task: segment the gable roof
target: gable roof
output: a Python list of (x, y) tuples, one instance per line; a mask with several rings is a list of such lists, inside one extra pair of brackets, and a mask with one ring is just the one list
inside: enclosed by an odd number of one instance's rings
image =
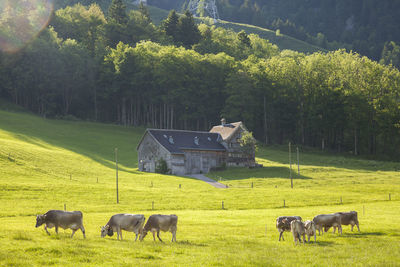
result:
[(210, 131), (210, 133), (219, 133), (223, 139), (224, 140), (228, 140), (240, 129), (238, 128), (244, 127), (242, 123), (243, 122), (236, 122), (234, 123), (229, 123), (221, 125), (214, 126)]
[(191, 150), (214, 151), (226, 151), (225, 147), (218, 142), (222, 141), (220, 134), (214, 133), (195, 131), (174, 130), (152, 129), (145, 130), (161, 145), (165, 148), (172, 154), (183, 154), (185, 150)]

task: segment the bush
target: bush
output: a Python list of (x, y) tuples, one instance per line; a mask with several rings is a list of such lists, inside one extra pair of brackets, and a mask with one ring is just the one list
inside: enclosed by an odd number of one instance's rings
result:
[(167, 162), (162, 158), (158, 160), (157, 163), (155, 171), (156, 173), (165, 174), (169, 173), (170, 170), (168, 168)]

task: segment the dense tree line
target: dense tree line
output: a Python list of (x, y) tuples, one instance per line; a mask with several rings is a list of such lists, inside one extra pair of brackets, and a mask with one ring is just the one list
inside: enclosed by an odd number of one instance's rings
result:
[(386, 155), (400, 160), (399, 146), (400, 142), (400, 73), (396, 68), (380, 64), (358, 54), (341, 51), (308, 55), (291, 51), (281, 51), (274, 45), (255, 35), (235, 32), (213, 26), (195, 25), (190, 12), (183, 15), (172, 12), (160, 26), (153, 25), (145, 7), (141, 6), (138, 11), (127, 12), (122, 1), (114, 0), (106, 16), (97, 4), (86, 6), (79, 4), (55, 11), (49, 26), (33, 41), (17, 53), (0, 53), (0, 95), (45, 117), (76, 118), (117, 123), (125, 125), (200, 130), (207, 130), (223, 116), (230, 121), (242, 120), (258, 139), (269, 144), (283, 144), (289, 141), (300, 144), (356, 154)]
[[(346, 48), (367, 56), (375, 60), (381, 60), (384, 44), (390, 41), (400, 45), (400, 23), (399, 19), (400, 2), (391, 0), (326, 0), (322, 1), (318, 0), (216, 0), (221, 19), (256, 25), (274, 30), (278, 30), (282, 33), (331, 50), (339, 48)], [(186, 7), (191, 0), (148, 0), (150, 4), (166, 9), (177, 9)], [(393, 52), (392, 62), (400, 60), (399, 56)], [(386, 59), (389, 54), (385, 53)], [(400, 65), (396, 65), (399, 69)]]

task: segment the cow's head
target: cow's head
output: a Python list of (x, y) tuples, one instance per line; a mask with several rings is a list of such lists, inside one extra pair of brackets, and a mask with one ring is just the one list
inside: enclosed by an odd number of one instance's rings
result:
[(40, 226), (45, 223), (45, 221), (46, 215), (37, 215), (36, 220), (36, 226), (35, 226), (36, 228)]
[(140, 235), (139, 240), (142, 241), (143, 241), (144, 237), (146, 236), (148, 231), (143, 229), (140, 230)]
[(315, 223), (312, 221), (306, 221), (304, 224), (305, 228), (308, 230), (316, 229), (315, 228)]
[(110, 236), (113, 236), (113, 232), (112, 228), (108, 225), (104, 226), (102, 226), (101, 229), (101, 236), (103, 239), (106, 235)]
[(284, 229), (290, 227), (290, 223), (286, 218), (281, 221), (277, 223), (277, 228), (282, 229)]

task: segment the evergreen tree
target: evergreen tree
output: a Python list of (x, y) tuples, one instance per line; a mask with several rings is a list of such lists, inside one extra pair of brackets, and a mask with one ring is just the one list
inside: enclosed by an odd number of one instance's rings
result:
[(109, 7), (108, 11), (108, 15), (109, 21), (119, 24), (126, 24), (128, 20), (128, 17), (126, 11), (126, 6), (123, 0), (113, 0)]
[(246, 46), (249, 47), (251, 46), (251, 42), (250, 39), (244, 30), (243, 30), (238, 33), (238, 38), (241, 43)]
[(387, 64), (387, 65), (391, 64), (397, 67), (398, 68), (400, 68), (400, 46), (395, 43), (395, 42), (392, 41), (390, 42), (385, 43), (382, 53), (381, 59), (380, 62), (382, 64)]
[(163, 21), (162, 26), (163, 29), (166, 34), (167, 35), (172, 37), (175, 43), (178, 39), (178, 33), (177, 28), (179, 17), (176, 12), (175, 10), (171, 10), (167, 18)]
[(148, 22), (146, 23), (150, 23), (152, 22), (149, 12), (147, 8), (143, 3), (144, 2), (140, 2), (139, 7), (138, 9), (144, 21)]
[(183, 45), (184, 46), (188, 48), (195, 44), (199, 42), (201, 38), (201, 35), (199, 30), (195, 22), (192, 14), (187, 10), (188, 11), (185, 11), (184, 15), (179, 18), (177, 27), (178, 35), (178, 39)]

